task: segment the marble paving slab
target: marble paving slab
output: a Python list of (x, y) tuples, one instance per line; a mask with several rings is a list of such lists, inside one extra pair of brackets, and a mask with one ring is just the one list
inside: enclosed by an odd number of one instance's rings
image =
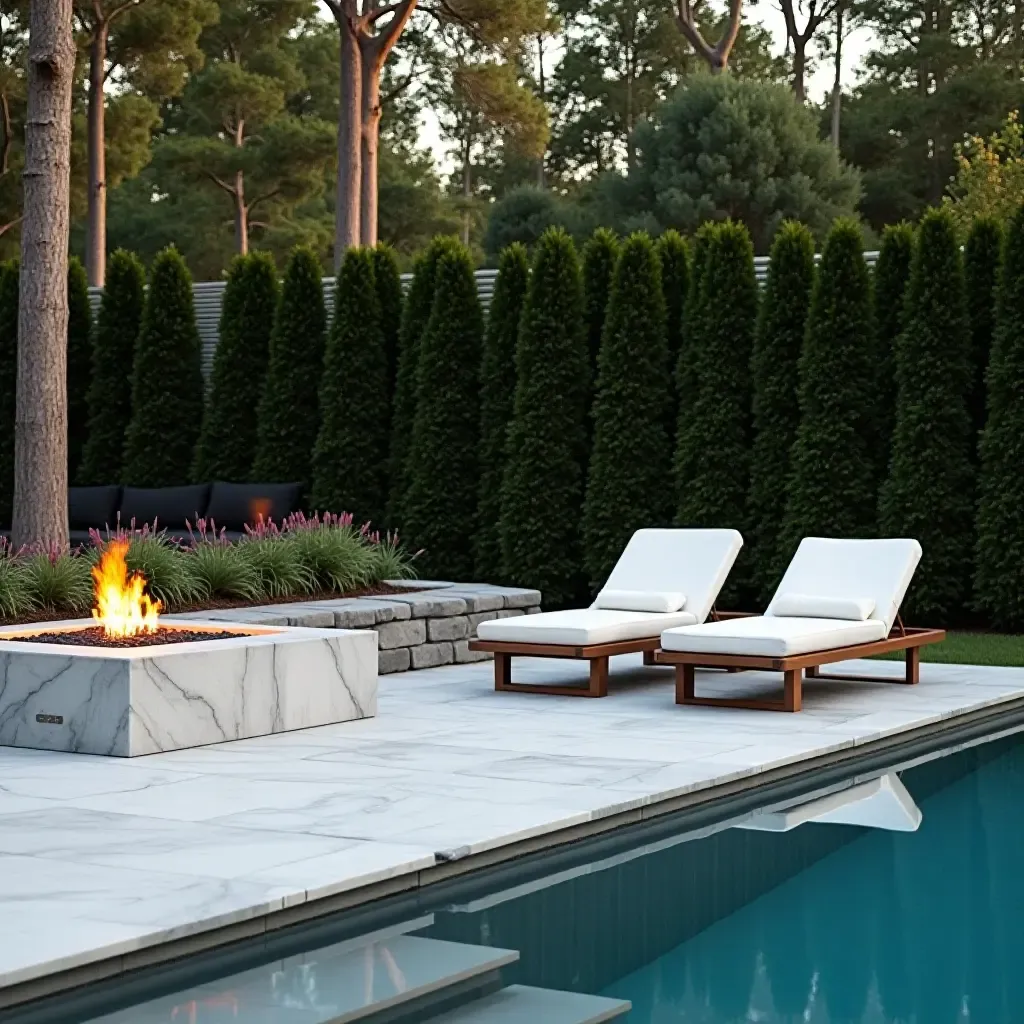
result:
[[(10, 985), (397, 877), (414, 884), (428, 868), (532, 838), (757, 775), (1024, 697), (1024, 670), (925, 664), (920, 687), (813, 681), (804, 686), (804, 712), (795, 715), (675, 706), (671, 670), (643, 666), (638, 655), (614, 660), (610, 697), (599, 701), (493, 692), (491, 664), (462, 665), (388, 676), (380, 681), (378, 717), (128, 759), (0, 747), (0, 951), (0, 1006)], [(583, 684), (586, 665), (539, 660), (514, 663), (518, 681)], [(750, 672), (740, 676), (700, 673), (699, 686), (725, 693), (762, 693), (779, 685), (772, 675)], [(884, 674), (892, 665), (859, 662), (856, 670)]]

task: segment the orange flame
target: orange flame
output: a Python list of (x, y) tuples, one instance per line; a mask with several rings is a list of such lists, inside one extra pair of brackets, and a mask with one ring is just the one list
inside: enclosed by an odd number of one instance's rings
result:
[(128, 637), (143, 633), (157, 632), (161, 603), (149, 597), (144, 591), (146, 582), (144, 577), (137, 573), (128, 574), (125, 558), (128, 547), (127, 541), (115, 540), (107, 545), (98, 562), (91, 570), (95, 585), (95, 605), (92, 611), (93, 618), (102, 625), (106, 637)]

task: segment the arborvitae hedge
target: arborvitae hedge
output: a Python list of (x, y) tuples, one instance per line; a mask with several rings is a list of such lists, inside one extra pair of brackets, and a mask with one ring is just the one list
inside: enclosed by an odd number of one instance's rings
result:
[(67, 361), (66, 365), (68, 432), (68, 479), (74, 481), (78, 475), (87, 438), (89, 411), (88, 400), (92, 369), (92, 315), (88, 290), (88, 280), (84, 266), (76, 256), (68, 260), (68, 297), (69, 313), (67, 335)]
[(671, 471), (671, 449), (667, 429), (667, 411), (671, 403), (671, 377), (666, 335), (666, 318), (660, 264), (654, 244), (646, 234), (634, 234), (624, 243), (615, 268), (600, 352), (593, 415), (594, 431), (583, 516), (585, 565), (592, 590), (600, 589), (633, 532), (639, 528), (670, 525), (672, 513), (671, 489), (667, 486)]
[[(387, 367), (387, 391), (389, 408), (394, 391), (403, 306), (403, 295), (400, 271), (394, 249), (386, 243), (379, 243), (372, 251), (374, 274), (382, 335)], [(390, 407), (388, 426), (390, 432)]]
[(474, 539), (475, 575), (480, 580), (498, 582), (504, 578), (500, 536), (502, 501), (501, 491), (506, 462), (506, 442), (513, 411), (516, 381), (515, 356), (521, 315), (529, 278), (529, 259), (526, 247), (516, 242), (501, 253), (497, 278), (489, 312), (481, 365), (480, 396), (481, 405), (480, 450), (481, 461), (477, 527)]
[(584, 296), (584, 314), (586, 326), (587, 344), (592, 375), (596, 375), (597, 362), (602, 340), (613, 275), (620, 247), (616, 234), (611, 229), (599, 228), (585, 244), (582, 253), (582, 265)]
[(88, 397), (88, 435), (77, 482), (83, 485), (99, 485), (119, 482), (122, 478), (125, 429), (131, 415), (131, 376), (126, 370), (133, 365), (135, 347), (140, 330), (145, 298), (145, 267), (134, 253), (119, 249), (112, 254), (108, 262), (106, 280), (93, 336), (91, 381)]
[(964, 267), (967, 301), (967, 308), (972, 343), (970, 361), (972, 377), (968, 397), (968, 408), (972, 425), (972, 458), (977, 459), (977, 451), (986, 416), (986, 391), (985, 380), (991, 352), (996, 318), (997, 290), (1003, 240), (1003, 225), (995, 218), (981, 218), (974, 223), (967, 239), (964, 250)]
[(374, 269), (375, 261), (372, 249), (348, 249), (337, 278), (332, 324), (326, 348), (320, 395), (321, 423), (313, 455), (312, 507), (323, 511), (352, 512), (360, 522), (382, 523), (386, 498), (387, 454), (389, 435), (388, 369)]
[(751, 396), (750, 362), (758, 310), (758, 291), (751, 238), (745, 226), (728, 221), (711, 230), (700, 285), (699, 313), (688, 335), (685, 352), (693, 382), (692, 391), (681, 396), (680, 422), (686, 421), (686, 429), (680, 429), (675, 459), (678, 500), (677, 517), (680, 526), (705, 527), (729, 527), (743, 530), (747, 522), (746, 505), (749, 483)]
[(424, 550), (419, 565), (423, 573), (449, 579), (470, 579), (474, 569), (471, 537), (475, 528), (479, 475), (479, 374), (484, 325), (471, 258), (467, 249), (451, 243), (436, 265), (434, 306), (420, 345), (417, 378), (417, 405), (408, 460), (409, 486), (403, 505), (403, 525), (408, 544)]
[(560, 229), (549, 229), (536, 245), (516, 352), (516, 386), (513, 418), (508, 438), (508, 457), (502, 491), (501, 543), (504, 567), (512, 583), (542, 589), (546, 605), (557, 607), (579, 598), (584, 587), (582, 571), (580, 516), (583, 493), (589, 366), (585, 328), (582, 279), (578, 258), (570, 236)]
[(322, 373), (326, 317), (321, 280), (322, 274), (319, 258), (311, 248), (296, 248), (289, 259), (271, 334), (267, 373), (259, 406), (257, 452), (252, 471), (254, 482), (281, 482), (302, 481), (308, 486), (311, 474), (310, 464), (319, 424), (318, 392)]
[[(676, 362), (673, 368), (675, 389), (676, 422), (671, 425), (671, 438), (676, 452), (689, 446), (688, 433), (694, 421), (690, 413), (696, 390), (696, 380), (694, 372), (694, 361), (689, 355), (690, 346), (699, 335), (705, 297), (702, 288), (710, 242), (716, 225), (706, 222), (698, 230), (694, 238), (689, 283), (683, 309), (683, 320), (685, 330), (681, 338)], [(677, 507), (680, 500), (678, 466), (673, 470)]]
[(141, 327), (132, 370), (132, 415), (125, 435), (124, 482), (133, 486), (154, 487), (179, 485), (188, 481), (203, 413), (203, 381), (201, 367), (201, 342), (195, 319), (191, 276), (181, 255), (171, 246), (157, 255), (152, 266)]
[[(690, 247), (678, 231), (668, 230), (657, 241), (657, 256), (662, 268), (662, 291), (665, 296), (665, 337), (669, 352), (669, 364), (674, 379), (680, 352), (683, 346), (684, 316), (686, 309), (686, 299), (690, 290)], [(669, 410), (669, 440), (675, 437), (679, 403), (673, 378), (672, 397)]]
[(266, 377), (273, 321), (279, 298), (277, 270), (272, 257), (265, 252), (235, 258), (228, 272), (219, 325), (219, 341), (214, 357), (208, 399), (193, 469), (193, 478), (199, 482), (218, 480), (240, 482), (249, 481), (257, 449), (259, 403)]
[(409, 487), (409, 471), (408, 456), (416, 414), (418, 387), (418, 369), (422, 339), (433, 308), (437, 266), (441, 256), (457, 245), (450, 237), (436, 237), (425, 252), (414, 262), (412, 282), (404, 306), (400, 334), (392, 412), (389, 457), (389, 492), (387, 508), (387, 523), (392, 528), (400, 528), (404, 523), (404, 503)]
[(980, 445), (981, 465), (976, 537), (975, 603), (993, 627), (1016, 632), (1024, 630), (1024, 520), (1024, 472), (1024, 390), (1020, 387), (1024, 377), (1024, 206), (1009, 224), (1003, 250), (998, 297), (996, 328), (987, 377), (988, 391), (987, 418)]
[(870, 275), (863, 257), (862, 235), (855, 221), (838, 220), (827, 237), (813, 290), (804, 347), (800, 362), (799, 398), (800, 422), (791, 455), (791, 477), (782, 540), (782, 557), (789, 560), (803, 536), (856, 538), (873, 536), (876, 528), (877, 488), (876, 442), (877, 390)]
[(0, 524), (10, 526), (13, 503), (14, 467), (14, 443), (16, 408), (18, 312), (19, 300), (19, 263), (16, 259), (0, 264)]
[(971, 460), (971, 425), (966, 402), (970, 382), (969, 355), (970, 345), (962, 260), (952, 217), (945, 209), (927, 211), (919, 227), (907, 296), (905, 324), (896, 349), (897, 408), (890, 471), (879, 496), (879, 525), (883, 536), (907, 536), (919, 539), (925, 553), (905, 602), (905, 614), (917, 620), (944, 623), (961, 613), (967, 597), (973, 546), (973, 470)]
[(781, 227), (774, 240), (759, 316), (751, 366), (753, 379), (753, 433), (749, 503), (752, 581), (758, 605), (763, 606), (770, 598), (785, 567), (785, 554), (781, 551), (780, 538), (786, 507), (786, 483), (790, 474), (790, 452), (799, 427), (798, 372), (814, 277), (814, 239), (807, 227), (791, 221)]
[(914, 247), (914, 229), (908, 224), (902, 223), (885, 228), (874, 274), (874, 304), (877, 356), (877, 376), (878, 384), (877, 463), (879, 479), (884, 479), (888, 471), (891, 452), (891, 438), (896, 416), (897, 394), (895, 349), (903, 326), (907, 286), (910, 278)]

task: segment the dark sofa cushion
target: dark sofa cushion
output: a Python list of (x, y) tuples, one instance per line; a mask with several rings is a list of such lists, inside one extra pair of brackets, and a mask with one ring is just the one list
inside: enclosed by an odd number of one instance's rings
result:
[(88, 531), (91, 527), (103, 531), (108, 525), (112, 528), (116, 525), (116, 514), (123, 489), (118, 485), (97, 486), (70, 487), (68, 493), (69, 526), (72, 531)]
[(217, 481), (213, 483), (206, 514), (207, 518), (213, 520), (218, 530), (225, 527), (228, 531), (242, 531), (246, 524), (254, 524), (261, 516), (278, 523), (297, 509), (302, 487), (301, 483), (269, 483), (237, 484)]
[(171, 531), (183, 531), (187, 520), (194, 525), (198, 518), (206, 515), (210, 492), (209, 483), (161, 488), (145, 488), (125, 487), (120, 508), (120, 519), (122, 526), (129, 527), (134, 518), (136, 529), (157, 520), (159, 529), (166, 528)]

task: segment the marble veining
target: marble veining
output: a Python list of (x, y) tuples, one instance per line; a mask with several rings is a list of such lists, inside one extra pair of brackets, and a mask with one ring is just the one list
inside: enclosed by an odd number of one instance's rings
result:
[(130, 757), (367, 718), (376, 714), (376, 637), (373, 632), (282, 627), (264, 632), (202, 642), (133, 649), (55, 649), (28, 641), (8, 644), (0, 654), (0, 745)]

